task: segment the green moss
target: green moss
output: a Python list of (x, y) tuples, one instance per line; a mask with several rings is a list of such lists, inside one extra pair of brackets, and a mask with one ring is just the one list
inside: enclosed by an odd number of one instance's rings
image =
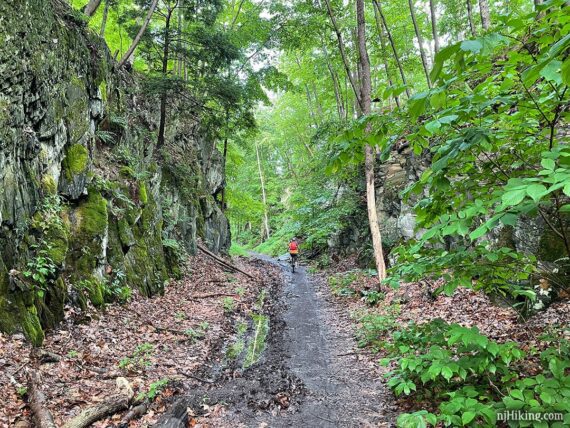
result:
[(68, 233), (69, 233), (64, 222), (53, 222), (45, 232), (44, 239), (47, 253), (54, 263), (61, 266), (64, 262), (66, 258), (68, 250)]
[(80, 144), (74, 144), (66, 150), (66, 156), (63, 162), (63, 169), (65, 173), (68, 180), (72, 180), (74, 176), (85, 173), (87, 170), (89, 158), (89, 154), (87, 148)]
[(96, 306), (100, 306), (104, 305), (104, 287), (102, 282), (96, 278), (92, 278), (88, 283), (87, 289), (90, 301)]
[(79, 207), (78, 212), (80, 219), (80, 232), (85, 235), (86, 238), (92, 238), (105, 233), (108, 223), (107, 202), (97, 190), (89, 187), (87, 200)]
[(127, 247), (134, 245), (135, 241), (131, 227), (129, 223), (126, 218), (121, 218), (117, 223), (119, 239), (122, 244)]
[(41, 182), (41, 186), (44, 193), (51, 195), (56, 195), (57, 191), (57, 187), (56, 183), (54, 179), (51, 175), (46, 175), (42, 178)]
[(41, 326), (36, 307), (32, 305), (27, 307), (26, 308), (22, 315), (21, 324), (24, 334), (29, 341), (36, 347), (41, 346), (45, 337), (44, 332)]
[(126, 178), (133, 178), (135, 177), (135, 173), (134, 169), (128, 166), (122, 166), (119, 171), (121, 176), (125, 177)]
[(107, 85), (105, 80), (103, 80), (99, 86), (99, 89), (101, 94), (101, 98), (105, 103), (107, 100)]
[(142, 204), (145, 205), (148, 203), (148, 198), (146, 185), (144, 182), (140, 182), (139, 185), (139, 199)]

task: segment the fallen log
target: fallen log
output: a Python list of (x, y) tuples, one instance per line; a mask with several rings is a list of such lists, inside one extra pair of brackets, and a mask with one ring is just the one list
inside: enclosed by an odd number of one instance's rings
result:
[(142, 403), (132, 408), (121, 420), (119, 424), (119, 428), (127, 428), (131, 420), (137, 419), (143, 416), (147, 411), (150, 403)]
[(230, 269), (243, 274), (250, 278), (250, 279), (254, 279), (254, 277), (250, 274), (224, 260), (199, 244), (197, 244), (197, 248), (203, 252), (211, 257), (220, 264)]
[(134, 393), (127, 380), (123, 378), (117, 378), (117, 388), (119, 389), (119, 393), (94, 406), (90, 407), (83, 411), (77, 416), (64, 424), (63, 428), (86, 428), (90, 426), (94, 423), (106, 417), (111, 416), (123, 410), (128, 409), (129, 403), (133, 397)]
[(184, 399), (179, 399), (181, 400), (176, 401), (172, 407), (165, 413), (162, 416), (154, 426), (154, 428), (186, 428), (188, 425), (188, 409), (186, 403)]
[(28, 390), (30, 399), (29, 403), (34, 417), (36, 427), (41, 428), (57, 428), (52, 415), (46, 406), (46, 397), (40, 388), (41, 378), (38, 372), (31, 368), (28, 373)]

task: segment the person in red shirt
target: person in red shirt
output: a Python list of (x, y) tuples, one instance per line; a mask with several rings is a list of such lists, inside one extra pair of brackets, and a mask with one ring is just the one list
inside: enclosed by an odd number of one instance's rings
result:
[(297, 258), (299, 254), (299, 246), (296, 237), (294, 237), (289, 243), (289, 253), (291, 258), (291, 262), (293, 269), (293, 273), (297, 262)]

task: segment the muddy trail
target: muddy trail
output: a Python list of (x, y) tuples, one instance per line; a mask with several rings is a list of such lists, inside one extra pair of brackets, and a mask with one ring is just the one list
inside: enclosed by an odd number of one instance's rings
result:
[[(391, 427), (395, 418), (391, 397), (376, 372), (372, 371), (369, 362), (359, 358), (354, 337), (347, 327), (351, 322), (341, 320), (343, 311), (327, 299), (328, 289), (311, 278), (302, 266), (293, 274), (286, 262), (255, 255), (265, 262), (280, 267), (284, 283), (272, 285), (261, 298), (258, 317), (254, 316), (233, 344), (220, 344), (219, 354), (226, 356), (205, 366), (203, 386), (197, 387), (190, 395), (177, 399), (169, 411), (162, 417), (157, 426), (170, 427), (200, 426), (227, 427)], [(266, 321), (265, 328), (259, 327)]]

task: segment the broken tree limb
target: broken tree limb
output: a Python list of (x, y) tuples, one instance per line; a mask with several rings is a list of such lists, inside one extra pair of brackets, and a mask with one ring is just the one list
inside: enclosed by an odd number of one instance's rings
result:
[(234, 294), (228, 293), (208, 293), (210, 294), (194, 295), (188, 297), (191, 299), (200, 299), (216, 297), (230, 297), (235, 298), (239, 297), (237, 294), (233, 293)]
[(41, 378), (38, 372), (31, 368), (28, 373), (28, 388), (30, 400), (30, 407), (33, 413), (36, 427), (41, 428), (57, 428), (54, 421), (53, 417), (46, 406), (46, 396), (41, 390), (40, 386), (41, 382)]
[(166, 412), (153, 427), (156, 428), (186, 428), (188, 425), (188, 411), (187, 406), (184, 400), (180, 399), (174, 403), (173, 407)]
[(127, 428), (131, 420), (137, 419), (143, 416), (148, 410), (149, 404), (145, 402), (134, 407), (122, 418), (119, 424), (119, 428)]
[(209, 250), (198, 244), (197, 243), (197, 248), (203, 252), (208, 255), (220, 264), (226, 267), (235, 271), (243, 274), (252, 279), (255, 279), (252, 275), (233, 265), (211, 252)]
[(63, 428), (86, 428), (90, 426), (94, 423), (100, 420), (124, 410), (128, 409), (129, 403), (132, 399), (134, 395), (132, 388), (126, 379), (120, 377), (116, 380), (119, 393), (94, 406), (90, 407), (83, 411), (77, 416), (64, 424)]

